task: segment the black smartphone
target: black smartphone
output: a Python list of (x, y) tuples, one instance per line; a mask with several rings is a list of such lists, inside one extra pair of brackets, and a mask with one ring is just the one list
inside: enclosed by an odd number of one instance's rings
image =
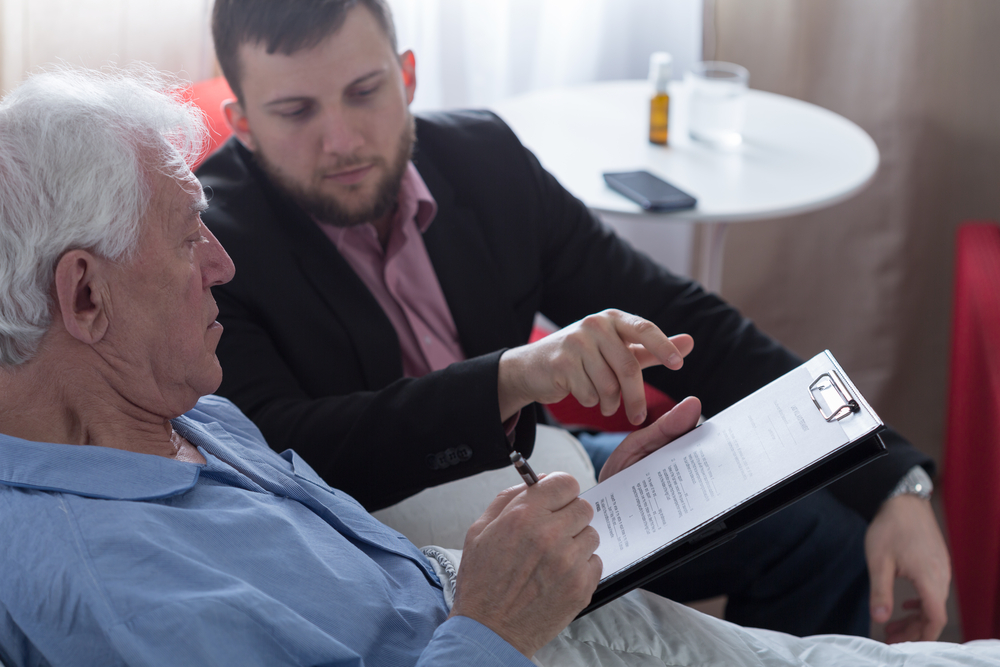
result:
[(649, 172), (640, 170), (628, 172), (604, 173), (603, 177), (610, 187), (637, 203), (645, 210), (660, 211), (680, 210), (693, 208), (697, 204), (697, 200), (687, 193)]

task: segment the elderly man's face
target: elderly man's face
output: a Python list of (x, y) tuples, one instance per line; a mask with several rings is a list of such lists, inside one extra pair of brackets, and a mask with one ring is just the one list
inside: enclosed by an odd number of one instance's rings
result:
[(311, 213), (325, 222), (344, 226), (368, 222), (389, 212), (394, 203), (413, 143), (412, 119), (407, 108), (415, 87), (410, 56), (400, 60), (375, 17), (362, 5), (350, 10), (342, 27), (315, 47), (289, 55), (268, 53), (262, 44), (243, 44), (240, 51), (244, 105), (231, 120), (238, 136), (252, 150), (271, 178)]
[(106, 341), (119, 376), (125, 384), (121, 389), (136, 405), (153, 411), (180, 414), (191, 408), (200, 396), (214, 392), (221, 382), (222, 370), (214, 353), (223, 329), (216, 319), (218, 312), (210, 287), (228, 282), (235, 273), (234, 265), (226, 252), (200, 219), (200, 213), (206, 206), (201, 186), (189, 171), (187, 177), (180, 180), (159, 174), (154, 175), (155, 191), (142, 225), (139, 247), (134, 260), (120, 266), (110, 288), (110, 324)]

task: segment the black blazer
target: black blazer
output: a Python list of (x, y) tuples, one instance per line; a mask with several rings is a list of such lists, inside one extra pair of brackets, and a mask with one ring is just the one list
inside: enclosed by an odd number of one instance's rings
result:
[[(716, 296), (660, 267), (613, 234), (547, 173), (500, 119), (486, 111), (428, 115), (417, 119), (417, 142), (413, 161), (438, 204), (438, 212), (423, 238), (454, 320), (467, 360), (418, 379), (403, 379), (399, 344), (393, 328), (368, 290), (311, 218), (271, 187), (249, 153), (232, 138), (197, 171), (211, 202), (204, 219), (231, 255), (238, 270), (232, 283), (214, 289), (225, 331), (217, 351), (225, 373), (220, 392), (252, 417), (274, 449), (294, 448), (331, 484), (352, 494), (369, 509), (383, 507), (428, 487), (508, 463), (507, 442), (498, 416), (497, 371), (501, 351), (527, 342), (536, 311), (562, 326), (605, 308), (618, 308), (653, 320), (668, 334), (690, 332), (697, 344), (682, 370), (647, 369), (646, 379), (673, 397), (698, 396), (708, 417), (802, 362)], [(838, 498), (870, 519), (897, 480), (914, 464), (932, 464), (893, 432), (886, 439), (892, 453), (832, 487)], [(524, 410), (516, 430), (517, 448), (528, 455), (534, 440), (535, 411)]]

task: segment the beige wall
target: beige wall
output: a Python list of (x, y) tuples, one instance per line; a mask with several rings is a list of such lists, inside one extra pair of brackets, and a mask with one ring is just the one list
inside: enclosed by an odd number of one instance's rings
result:
[(926, 453), (941, 455), (946, 404), (953, 237), (956, 225), (965, 218), (1000, 218), (1000, 2), (987, 0), (718, 0), (706, 3), (706, 12), (714, 13), (715, 35), (706, 35), (706, 46), (718, 59), (740, 63), (750, 70), (752, 87), (788, 95), (824, 106), (858, 123), (874, 138), (882, 154), (881, 168), (869, 188), (853, 200), (816, 214), (734, 227), (727, 241), (723, 294), (770, 333), (804, 356), (830, 347), (885, 420), (893, 424)]

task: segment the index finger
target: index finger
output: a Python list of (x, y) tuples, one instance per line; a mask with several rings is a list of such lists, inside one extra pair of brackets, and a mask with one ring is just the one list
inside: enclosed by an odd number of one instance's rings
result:
[[(648, 367), (661, 364), (660, 360), (640, 344), (629, 344), (628, 346), (630, 351), (639, 363), (641, 368), (648, 368)], [(694, 338), (688, 334), (677, 334), (669, 337), (670, 342), (673, 344), (682, 358), (686, 358), (694, 348)]]
[[(621, 339), (627, 343), (641, 346), (647, 351), (660, 363), (673, 370), (682, 368), (684, 356), (678, 346), (653, 323), (643, 318), (633, 315), (623, 313), (623, 316), (615, 319), (615, 329)], [(691, 337), (684, 334), (685, 338), (678, 341), (686, 344)]]

